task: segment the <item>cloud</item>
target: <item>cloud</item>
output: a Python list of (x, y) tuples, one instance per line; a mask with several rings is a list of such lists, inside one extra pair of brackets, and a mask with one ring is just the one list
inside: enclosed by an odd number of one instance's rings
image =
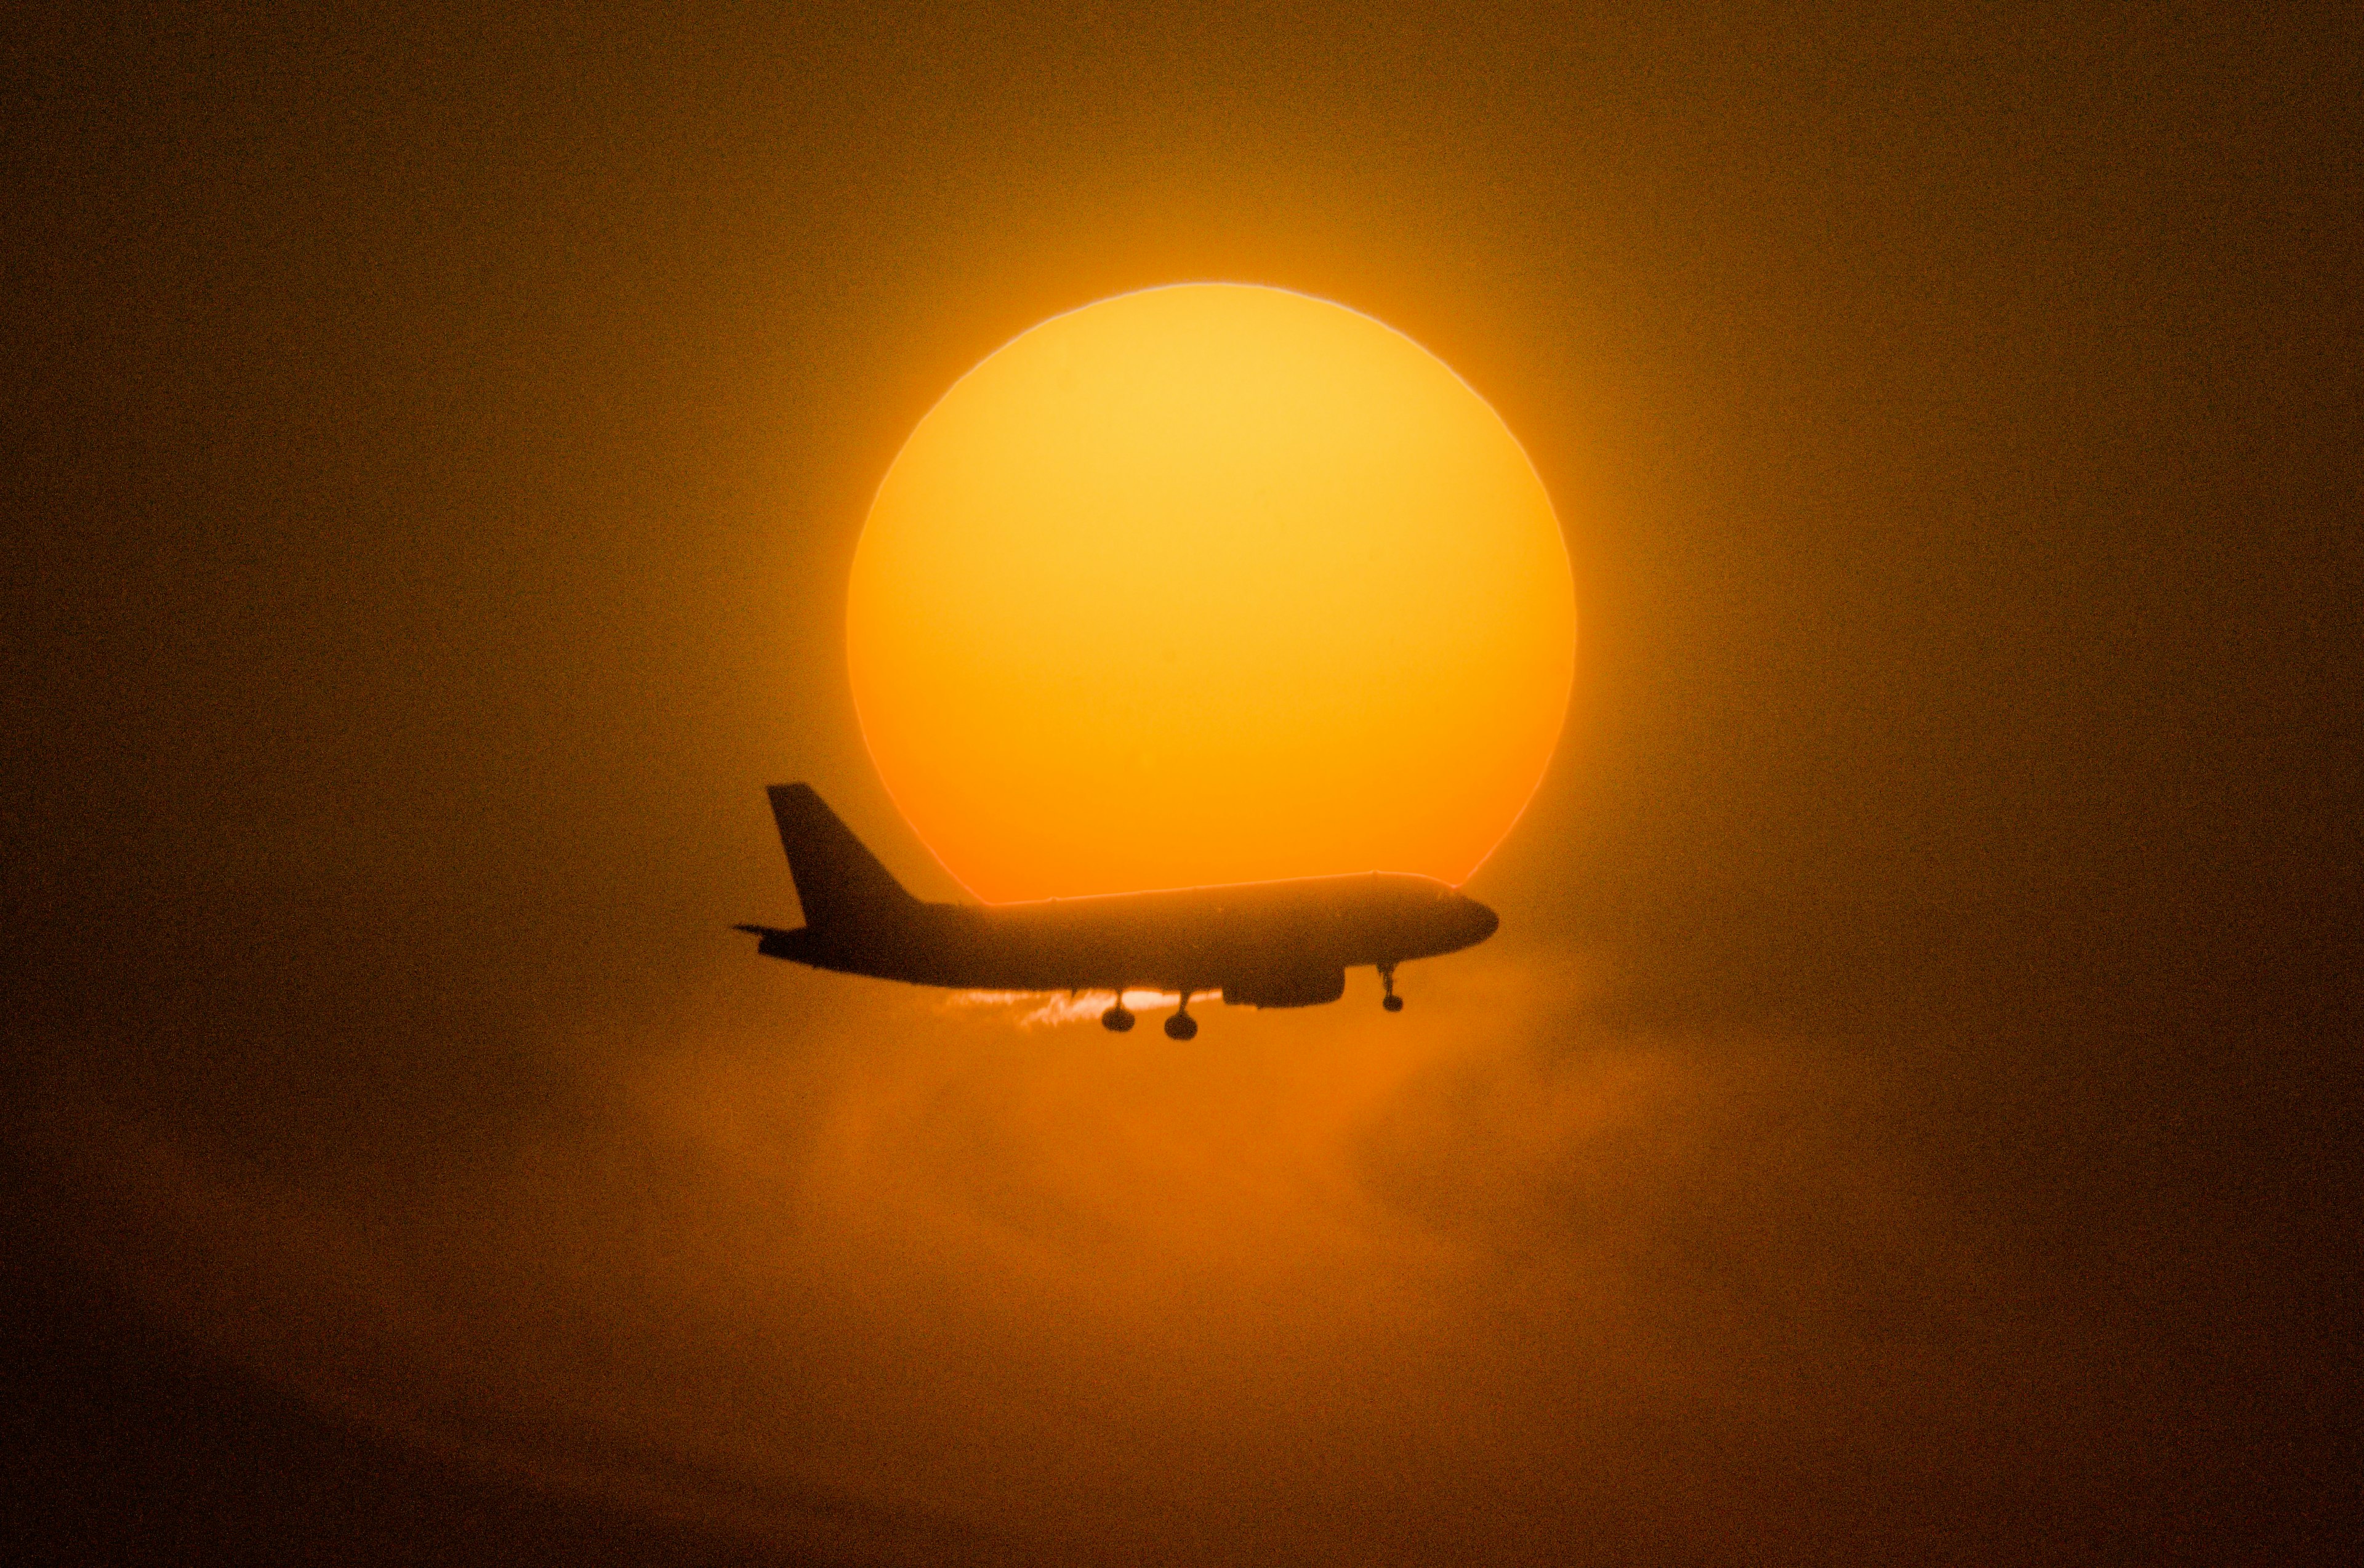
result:
[[(208, 1281), (211, 1329), (251, 1362), (349, 1410), (562, 1481), (850, 1550), (992, 1555), (1009, 1541), (1076, 1562), (1280, 1555), (1369, 1561), (1752, 1550), (1797, 1487), (1885, 1496), (1889, 1532), (1935, 1531), (2032, 1459), (2015, 1444), (2046, 1373), (2013, 1312), (2027, 1281), (2024, 1240), (1919, 1161), (1894, 1088), (1864, 1056), (1806, 1042), (1611, 1034), (1592, 1022), (1580, 971), (1482, 954), (1407, 977), (1414, 1006), (1388, 1018), (1367, 981), (1343, 1006), (1292, 1014), (1216, 1008), (1196, 1042), (1105, 1033), (1066, 1002), (938, 995), (812, 975), (757, 1010), (719, 1009), (658, 1040), (553, 1029), (543, 1049), (578, 1063), (581, 1094), (404, 1188), (351, 1172), (294, 1171), (257, 1183), (146, 1129), (144, 1203), (158, 1231), (195, 1240), (184, 1277)], [(1988, 1478), (1938, 1485), (1965, 1445), (1992, 1457)], [(147, 1254), (133, 1261), (158, 1289), (179, 1289)]]

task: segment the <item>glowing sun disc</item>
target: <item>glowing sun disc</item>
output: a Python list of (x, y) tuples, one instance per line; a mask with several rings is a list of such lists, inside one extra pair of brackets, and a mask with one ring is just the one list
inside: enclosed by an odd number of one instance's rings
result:
[(963, 885), (991, 902), (1384, 869), (1466, 881), (1522, 812), (1556, 745), (1572, 679), (1576, 609), (1567, 550), (1544, 487), (1500, 417), (1441, 361), (1384, 324), (1338, 305), (1266, 286), (1192, 284), (1121, 295), (1049, 319), (1008, 343), (964, 376), (920, 421), (882, 481), (854, 555), (848, 607), (848, 660), (859, 722), (885, 784), (919, 835)]

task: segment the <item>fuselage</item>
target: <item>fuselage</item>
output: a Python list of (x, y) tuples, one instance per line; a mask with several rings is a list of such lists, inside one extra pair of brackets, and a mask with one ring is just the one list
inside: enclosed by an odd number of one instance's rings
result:
[(931, 985), (1011, 991), (1154, 989), (1225, 992), (1229, 999), (1262, 1006), (1309, 1005), (1338, 996), (1345, 968), (1398, 962), (1451, 952), (1483, 940), (1498, 928), (1493, 911), (1441, 883), (1411, 874), (1372, 873), (994, 906), (922, 904), (861, 927), (767, 933), (761, 951), (825, 969)]

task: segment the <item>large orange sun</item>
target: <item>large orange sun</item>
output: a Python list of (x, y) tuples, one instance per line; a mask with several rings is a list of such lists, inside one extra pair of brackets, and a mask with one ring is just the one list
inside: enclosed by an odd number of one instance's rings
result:
[(855, 707), (883, 782), (920, 837), (961, 884), (989, 902), (1381, 869), (1464, 882), (1516, 820), (1543, 774), (1562, 726), (1572, 674), (1576, 621), (1570, 567), (1550, 500), (1522, 449), (1494, 411), (1443, 362), (1389, 327), (1340, 306), (1273, 287), (1198, 284), (1123, 295), (1045, 321), (1000, 349), (961, 379), (920, 423), (882, 482), (854, 557), (847, 619)]

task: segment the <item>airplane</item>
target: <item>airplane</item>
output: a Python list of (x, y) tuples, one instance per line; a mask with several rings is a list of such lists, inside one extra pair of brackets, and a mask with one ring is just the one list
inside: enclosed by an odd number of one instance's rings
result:
[(767, 791), (807, 924), (794, 930), (751, 924), (733, 928), (759, 937), (758, 952), (820, 969), (920, 984), (988, 991), (1114, 993), (1099, 1021), (1119, 1034), (1134, 1026), (1122, 995), (1133, 987), (1178, 993), (1181, 1006), (1163, 1026), (1169, 1039), (1188, 1041), (1199, 1029), (1188, 1009), (1193, 995), (1215, 991), (1228, 1006), (1295, 1008), (1339, 1000), (1347, 967), (1377, 966), (1388, 1012), (1402, 1010), (1393, 982), (1399, 962), (1455, 952), (1488, 939), (1500, 924), (1495, 912), (1441, 882), (1417, 875), (1376, 873), (987, 906), (922, 902), (903, 888), (808, 784), (792, 783)]

